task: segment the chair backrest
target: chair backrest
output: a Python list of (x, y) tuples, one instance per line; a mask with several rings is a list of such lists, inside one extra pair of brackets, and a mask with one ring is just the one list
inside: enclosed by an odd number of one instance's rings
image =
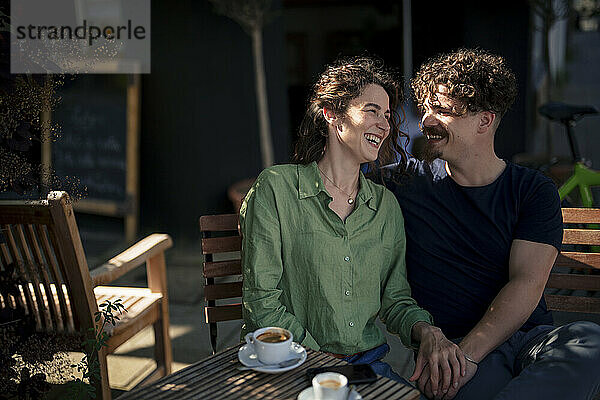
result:
[(563, 220), (566, 225), (563, 238), (563, 250), (558, 256), (546, 286), (545, 298), (549, 309), (555, 311), (577, 312), (584, 313), (600, 313), (600, 298), (593, 295), (600, 292), (600, 243), (600, 209), (580, 208), (563, 208)]
[(84, 331), (94, 326), (93, 315), (97, 309), (87, 263), (70, 201), (66, 192), (51, 192), (45, 201), (0, 201), (0, 264), (2, 272), (6, 275), (14, 267), (13, 281), (18, 284), (19, 296), (5, 292), (0, 294), (0, 308), (11, 308), (24, 307), (26, 314), (35, 318), (36, 328), (40, 331), (73, 333)]
[[(547, 283), (545, 297), (549, 310), (590, 313), (600, 313), (600, 297), (594, 297), (594, 293), (600, 292), (600, 209), (578, 208), (562, 208), (563, 219), (567, 227), (564, 231), (563, 244), (565, 248), (558, 256), (555, 265)], [(239, 216), (235, 214), (200, 216), (200, 229), (202, 233), (202, 251), (205, 257), (204, 265), (205, 289), (204, 293), (207, 304), (205, 308), (205, 318), (207, 323), (241, 319), (241, 304), (237, 303), (221, 305), (217, 305), (216, 300), (228, 300), (240, 298), (242, 293), (241, 272), (241, 263), (239, 254), (225, 261), (215, 261), (213, 255), (222, 253), (237, 252), (241, 250), (241, 238), (239, 234)], [(235, 282), (216, 282), (214, 278), (240, 278)], [(578, 245), (577, 251), (568, 250), (568, 246)], [(222, 234), (215, 238), (214, 233)]]
[(242, 293), (240, 250), (241, 252), (241, 237), (239, 233), (239, 214), (223, 214), (219, 215), (202, 216), (199, 220), (202, 237), (202, 252), (204, 256), (203, 273), (205, 280), (204, 295), (206, 303), (205, 310), (205, 319), (207, 323), (214, 323), (224, 321), (242, 319), (242, 310), (240, 300)]

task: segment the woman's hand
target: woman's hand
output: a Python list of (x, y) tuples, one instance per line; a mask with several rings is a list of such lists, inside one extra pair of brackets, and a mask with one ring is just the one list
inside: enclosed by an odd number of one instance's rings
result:
[[(411, 334), (414, 339), (420, 342), (420, 344), (413, 375), (408, 379), (411, 381), (418, 381), (419, 389), (423, 392), (427, 391), (431, 393), (433, 398), (441, 398), (447, 393), (451, 386), (458, 388), (460, 378), (466, 374), (466, 360), (461, 349), (455, 344), (446, 338), (440, 329), (424, 322), (417, 322), (413, 327)], [(426, 383), (430, 386), (426, 390)]]
[(454, 398), (459, 390), (476, 374), (478, 367), (475, 363), (467, 362), (465, 375), (460, 379), (458, 387), (451, 387), (446, 394), (442, 398), (442, 400), (450, 400)]

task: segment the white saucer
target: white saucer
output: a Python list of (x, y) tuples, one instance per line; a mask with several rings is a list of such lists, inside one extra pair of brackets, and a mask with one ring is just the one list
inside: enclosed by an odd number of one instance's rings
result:
[[(305, 389), (297, 396), (297, 400), (314, 400), (314, 395), (313, 388), (312, 386)], [(355, 390), (353, 389), (350, 393), (348, 397), (348, 400), (362, 400), (362, 396)]]
[(291, 370), (301, 365), (306, 361), (307, 355), (306, 350), (299, 344), (295, 342), (292, 342), (288, 359), (300, 357), (297, 363), (293, 364), (293, 365), (281, 368), (277, 368), (260, 363), (255, 352), (252, 344), (244, 344), (238, 351), (238, 360), (244, 365), (256, 371), (273, 374), (279, 373)]

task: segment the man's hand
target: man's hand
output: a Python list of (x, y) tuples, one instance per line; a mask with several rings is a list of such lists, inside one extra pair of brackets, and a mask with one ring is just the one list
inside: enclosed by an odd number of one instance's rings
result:
[(440, 329), (423, 322), (418, 322), (413, 326), (412, 337), (421, 343), (420, 344), (413, 375), (408, 380), (413, 381), (418, 380), (418, 385), (421, 391), (425, 393), (428, 389), (426, 389), (426, 385), (429, 380), (429, 388), (431, 395), (437, 398), (440, 398), (447, 393), (450, 387), (459, 387), (459, 379), (465, 375), (467, 362), (461, 349), (455, 344), (446, 338)]

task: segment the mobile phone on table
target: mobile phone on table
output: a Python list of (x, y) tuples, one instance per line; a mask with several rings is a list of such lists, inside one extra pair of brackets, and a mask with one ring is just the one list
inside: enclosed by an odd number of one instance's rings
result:
[(346, 365), (327, 366), (316, 368), (309, 368), (306, 373), (309, 380), (311, 380), (318, 374), (326, 372), (335, 372), (346, 376), (349, 384), (361, 384), (372, 383), (377, 380), (377, 376), (369, 364), (350, 364)]

